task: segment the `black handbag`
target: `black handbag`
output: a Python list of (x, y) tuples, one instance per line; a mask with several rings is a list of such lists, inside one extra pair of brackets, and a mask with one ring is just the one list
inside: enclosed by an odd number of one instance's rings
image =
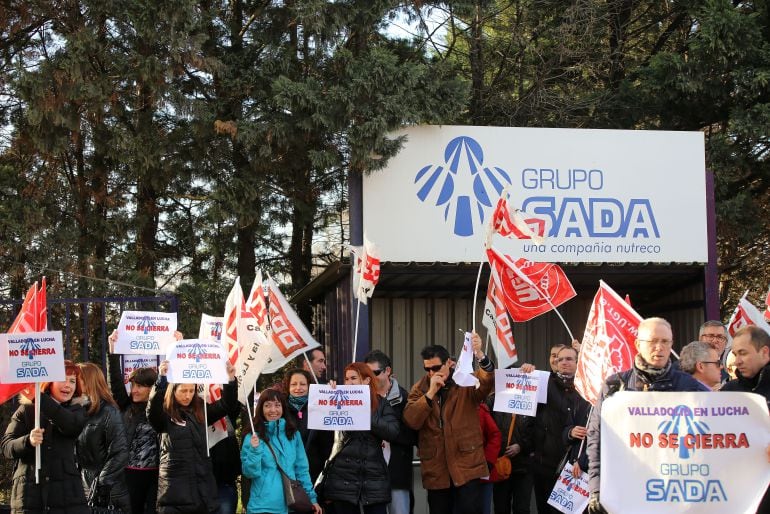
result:
[(302, 485), (298, 480), (293, 480), (285, 473), (280, 464), (274, 451), (268, 442), (264, 441), (275, 459), (278, 469), (281, 475), (283, 489), (285, 502), (289, 510), (299, 513), (308, 513), (313, 511), (313, 505)]
[(98, 481), (95, 480), (92, 486), (87, 499), (87, 505), (91, 513), (92, 514), (123, 514), (123, 510), (113, 504), (108, 494), (107, 506), (101, 502), (99, 502), (96, 496), (96, 492), (98, 488)]

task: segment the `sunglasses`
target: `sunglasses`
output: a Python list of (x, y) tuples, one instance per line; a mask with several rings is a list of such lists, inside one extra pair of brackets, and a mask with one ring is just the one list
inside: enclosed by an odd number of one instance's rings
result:
[(382, 369), (377, 369), (375, 370), (371, 370), (374, 375), (377, 376), (378, 376), (386, 370)]
[(435, 372), (433, 373), (440, 371), (441, 369), (445, 364), (438, 364), (428, 367), (424, 367), (424, 370), (427, 372)]

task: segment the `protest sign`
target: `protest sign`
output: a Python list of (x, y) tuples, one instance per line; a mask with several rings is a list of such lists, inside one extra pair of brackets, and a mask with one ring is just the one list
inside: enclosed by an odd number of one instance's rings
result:
[(565, 514), (581, 514), (589, 503), (589, 492), (588, 475), (584, 469), (579, 478), (574, 477), (572, 472), (573, 464), (566, 463), (559, 476), (554, 487), (549, 496), (547, 503)]
[(547, 392), (549, 373), (537, 370), (530, 373), (522, 373), (519, 368), (495, 370), (495, 399), (493, 411), (512, 413), (530, 416), (535, 416), (538, 403), (545, 403), (547, 399)]
[(157, 370), (160, 362), (160, 356), (142, 355), (122, 355), (122, 365), (123, 379), (126, 390), (129, 394), (131, 386), (129, 380), (131, 373), (138, 369), (145, 368), (152, 368)]
[(216, 342), (198, 339), (178, 341), (170, 347), (165, 357), (169, 362), (167, 377), (168, 382), (173, 383), (220, 384), (229, 383), (229, 377), (226, 368), (226, 355), (221, 344)]
[(201, 316), (201, 321), (199, 327), (199, 331), (198, 338), (215, 341), (220, 343), (222, 342), (223, 324), (223, 318), (209, 315), (204, 313)]
[(309, 388), (308, 411), (308, 429), (359, 431), (368, 431), (371, 427), (371, 408), (370, 385), (337, 385), (335, 389), (326, 385), (311, 384)]
[(65, 381), (65, 375), (64, 360), (61, 331), (49, 331), (47, 332), (30, 332), (14, 334), (0, 334), (0, 352), (3, 356), (3, 364), (0, 379), (3, 383), (9, 384), (17, 383), (52, 382)]
[(177, 328), (177, 313), (134, 311), (124, 311), (121, 316), (117, 331), (118, 336), (114, 353), (123, 354), (165, 355), (170, 344), (174, 342), (174, 333)]
[[(755, 512), (770, 480), (770, 468), (765, 451), (770, 439), (770, 420), (765, 400), (761, 395), (734, 392), (702, 393), (662, 392), (619, 392), (603, 401), (601, 415), (601, 502), (610, 513), (637, 514), (670, 514), (696, 511), (700, 514)], [(729, 463), (739, 463), (739, 468)]]

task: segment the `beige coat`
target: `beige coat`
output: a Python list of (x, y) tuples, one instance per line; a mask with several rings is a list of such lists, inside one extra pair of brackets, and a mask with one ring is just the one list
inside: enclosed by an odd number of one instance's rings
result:
[(430, 405), (425, 395), (429, 388), (430, 381), (427, 375), (412, 387), (403, 415), (404, 422), (419, 433), (419, 452), (421, 463), (423, 486), (427, 490), (446, 489), (451, 485), (460, 486), (474, 479), (489, 476), (489, 470), (485, 459), (482, 434), (478, 414), (478, 406), (490, 393), (494, 384), (494, 372), (489, 372), (479, 369), (476, 374), (480, 382), (479, 388), (457, 386), (453, 382), (443, 390), (436, 394)]

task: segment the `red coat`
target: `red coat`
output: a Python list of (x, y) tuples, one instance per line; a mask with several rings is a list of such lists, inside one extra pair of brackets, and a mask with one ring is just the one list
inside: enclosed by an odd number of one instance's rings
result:
[[(486, 404), (481, 403), (478, 409), (479, 419), (482, 432), (485, 458), (491, 470), (497, 458), (501, 448), (502, 442), (502, 436), (500, 431), (491, 415), (490, 411)], [(489, 482), (489, 479), (482, 479), (483, 482)]]

